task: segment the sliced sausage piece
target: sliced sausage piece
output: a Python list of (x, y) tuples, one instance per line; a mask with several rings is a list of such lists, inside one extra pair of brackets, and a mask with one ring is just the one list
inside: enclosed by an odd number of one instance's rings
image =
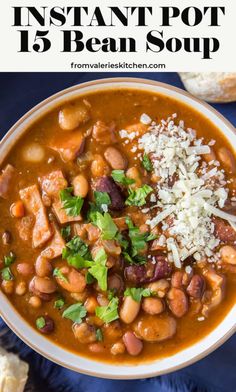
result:
[(133, 356), (135, 356), (139, 355), (143, 348), (143, 344), (141, 340), (136, 337), (133, 332), (129, 331), (124, 334), (123, 339), (124, 343), (128, 353)]
[(14, 183), (14, 179), (15, 175), (16, 172), (15, 169), (12, 165), (8, 164), (4, 169), (2, 172), (2, 174), (0, 176), (0, 197), (7, 199), (9, 195), (10, 189), (11, 191), (11, 187)]
[(214, 217), (213, 220), (215, 227), (214, 233), (217, 238), (221, 240), (220, 241), (230, 244), (236, 244), (236, 232), (227, 222), (222, 219)]
[(58, 199), (60, 191), (66, 188), (68, 185), (67, 181), (64, 176), (61, 170), (57, 170), (51, 172), (44, 176), (39, 178), (38, 180), (42, 190), (46, 194), (53, 199)]
[(150, 316), (146, 315), (134, 323), (134, 330), (138, 337), (139, 337), (146, 341), (151, 342), (160, 342), (172, 338), (176, 332), (176, 322), (174, 318), (169, 316), (164, 315), (156, 316)]
[(188, 310), (188, 300), (186, 295), (183, 290), (175, 288), (171, 288), (167, 295), (168, 301), (168, 305), (170, 309), (175, 316), (179, 318), (183, 317), (187, 312)]
[(111, 205), (108, 207), (112, 210), (117, 210), (117, 211), (121, 210), (125, 207), (124, 198), (120, 187), (116, 184), (112, 178), (112, 177), (105, 176), (100, 178), (99, 178), (95, 186), (96, 190), (102, 192), (107, 192), (110, 197), (111, 201)]
[(192, 297), (196, 299), (200, 299), (202, 296), (205, 290), (205, 281), (203, 277), (201, 275), (195, 274), (192, 278), (186, 290), (188, 294)]
[(125, 170), (127, 167), (127, 159), (121, 153), (117, 148), (113, 147), (109, 147), (105, 150), (104, 154), (105, 158), (112, 168), (112, 169), (119, 170)]
[(82, 133), (78, 131), (72, 133), (68, 133), (64, 136), (65, 135), (58, 137), (58, 135), (57, 135), (54, 141), (52, 141), (49, 147), (59, 153), (61, 158), (64, 162), (68, 162), (72, 161), (83, 152), (85, 143), (85, 138), (84, 138)]
[(50, 259), (52, 259), (60, 256), (62, 253), (63, 248), (65, 248), (65, 242), (59, 230), (55, 224), (56, 223), (52, 223), (53, 236), (52, 238), (45, 249), (41, 252), (41, 256)]
[(20, 191), (20, 197), (29, 213), (33, 214), (35, 218), (35, 223), (33, 229), (32, 237), (33, 247), (35, 248), (40, 247), (51, 238), (52, 232), (46, 213), (46, 211), (41, 198), (37, 185), (33, 185), (29, 187), (21, 190)]

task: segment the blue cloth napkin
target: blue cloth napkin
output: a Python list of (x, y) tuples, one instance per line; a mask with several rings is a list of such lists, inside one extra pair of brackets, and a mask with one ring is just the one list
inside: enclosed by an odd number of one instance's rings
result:
[[(224, 345), (202, 360), (180, 371), (167, 375), (145, 380), (119, 381), (99, 379), (79, 374), (56, 365), (40, 356), (29, 348), (14, 335), (0, 318), (0, 344), (17, 353), (30, 364), (30, 379), (33, 386), (33, 391), (40, 392), (107, 392), (113, 391), (124, 392), (132, 390), (136, 392), (151, 392), (155, 391), (164, 392), (236, 392), (236, 336), (231, 337)], [(74, 73), (0, 73), (0, 136), (2, 137), (13, 124), (28, 110), (38, 103), (52, 94), (65, 88), (85, 81), (116, 76), (128, 76), (152, 79), (168, 83), (183, 88), (181, 81), (176, 73)], [(236, 102), (227, 104), (212, 105), (236, 126)]]

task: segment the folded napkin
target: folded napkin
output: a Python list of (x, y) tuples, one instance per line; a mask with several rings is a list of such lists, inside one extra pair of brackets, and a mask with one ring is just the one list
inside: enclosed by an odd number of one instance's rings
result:
[[(132, 390), (136, 392), (236, 392), (236, 336), (232, 337), (220, 348), (202, 360), (193, 365), (172, 374), (144, 380), (121, 381), (115, 380), (105, 380), (82, 375), (56, 365), (37, 354), (17, 338), (0, 319), (0, 346), (19, 354), (30, 366), (29, 381), (26, 392), (108, 392), (112, 390), (116, 392), (124, 392)], [(183, 88), (177, 73), (114, 73), (98, 73), (4, 73), (0, 74), (0, 102), (0, 137), (4, 134), (16, 120), (34, 105), (50, 95), (64, 88), (89, 80), (108, 77), (127, 76), (147, 78), (157, 80)], [(230, 104), (219, 104), (213, 105), (218, 110), (236, 126), (236, 103)]]

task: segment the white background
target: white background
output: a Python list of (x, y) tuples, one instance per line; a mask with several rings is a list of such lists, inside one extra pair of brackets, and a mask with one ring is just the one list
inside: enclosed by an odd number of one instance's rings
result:
[[(0, 49), (1, 53), (0, 66), (0, 71), (76, 71), (84, 69), (71, 69), (71, 62), (78, 63), (117, 62), (158, 63), (162, 63), (166, 65), (165, 71), (236, 71), (235, 33), (236, 29), (236, 0), (193, 0), (190, 4), (189, 0), (143, 0), (143, 2), (136, 0), (103, 0), (96, 3), (92, 0), (86, 0), (82, 2), (77, 0), (31, 0), (2, 0), (0, 11)], [(62, 7), (75, 6), (88, 6), (93, 10), (95, 6), (101, 7), (105, 17), (109, 19), (109, 12), (106, 6), (153, 6), (153, 15), (147, 18), (148, 27), (135, 27), (136, 17), (131, 17), (129, 27), (125, 27), (117, 20), (117, 27), (73, 27), (69, 25), (60, 27), (40, 27), (35, 20), (34, 27), (13, 27), (13, 13), (12, 6), (44, 6), (51, 7), (58, 6)], [(76, 29), (83, 31), (84, 38), (96, 37), (100, 39), (107, 37), (135, 37), (137, 44), (138, 53), (105, 53), (101, 51), (96, 53), (90, 53), (86, 50), (79, 53), (62, 53), (62, 34), (59, 29), (65, 30)], [(151, 30), (164, 30), (164, 40), (173, 37), (217, 37), (220, 41), (220, 48), (218, 52), (212, 54), (211, 60), (202, 59), (202, 53), (187, 53), (183, 51), (172, 53), (166, 50), (159, 53), (146, 52), (146, 35)], [(186, 7), (195, 6), (201, 9), (205, 6), (226, 6), (226, 16), (220, 15), (221, 27), (209, 27), (209, 16), (204, 18), (201, 24), (195, 27), (191, 27), (184, 25), (180, 18), (174, 19), (172, 27), (160, 27), (161, 20), (159, 6), (176, 6), (182, 10)], [(45, 30), (50, 29), (49, 37), (52, 43), (51, 49), (44, 53), (19, 53), (20, 39), (17, 29), (30, 29), (30, 39), (32, 44), (36, 29)], [(161, 69), (145, 69), (145, 71), (161, 71)], [(86, 71), (100, 71), (97, 67)], [(109, 69), (113, 71), (119, 71), (119, 69)], [(89, 23), (89, 16), (85, 19)], [(99, 69), (106, 72), (108, 69)], [(138, 71), (144, 72), (144, 68)], [(68, 22), (72, 19), (68, 18)]]

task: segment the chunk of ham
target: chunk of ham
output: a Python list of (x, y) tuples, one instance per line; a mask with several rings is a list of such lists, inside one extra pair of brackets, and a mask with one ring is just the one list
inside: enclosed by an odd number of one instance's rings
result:
[(63, 224), (73, 222), (77, 222), (82, 220), (82, 219), (81, 215), (75, 216), (71, 216), (67, 215), (65, 209), (63, 208), (63, 204), (59, 199), (58, 201), (53, 203), (52, 206), (53, 211), (56, 217), (60, 224)]
[(15, 174), (15, 169), (12, 165), (8, 164), (2, 172), (2, 173), (0, 176), (0, 196), (6, 200), (9, 195), (10, 189), (13, 183), (14, 178)]
[(54, 200), (59, 198), (59, 194), (61, 190), (65, 189), (68, 185), (67, 181), (64, 176), (61, 170), (55, 170), (42, 177), (41, 176), (38, 180), (42, 190), (45, 193)]
[(39, 191), (37, 185), (33, 185), (24, 189), (20, 190), (20, 197), (24, 204), (27, 211), (34, 216), (35, 220), (32, 235), (32, 242), (34, 248), (40, 247), (51, 238), (52, 233), (51, 229), (43, 202)]
[(48, 243), (46, 248), (41, 252), (41, 256), (46, 257), (44, 258), (52, 259), (58, 257), (62, 254), (62, 251), (65, 246), (65, 242), (59, 230), (55, 224), (54, 222), (52, 225), (53, 235), (53, 236), (49, 243)]
[(60, 154), (61, 159), (65, 162), (73, 161), (75, 158), (83, 152), (85, 143), (85, 139), (82, 133), (78, 131), (75, 131), (59, 137), (57, 136), (55, 140), (51, 143), (50, 148), (56, 151)]

